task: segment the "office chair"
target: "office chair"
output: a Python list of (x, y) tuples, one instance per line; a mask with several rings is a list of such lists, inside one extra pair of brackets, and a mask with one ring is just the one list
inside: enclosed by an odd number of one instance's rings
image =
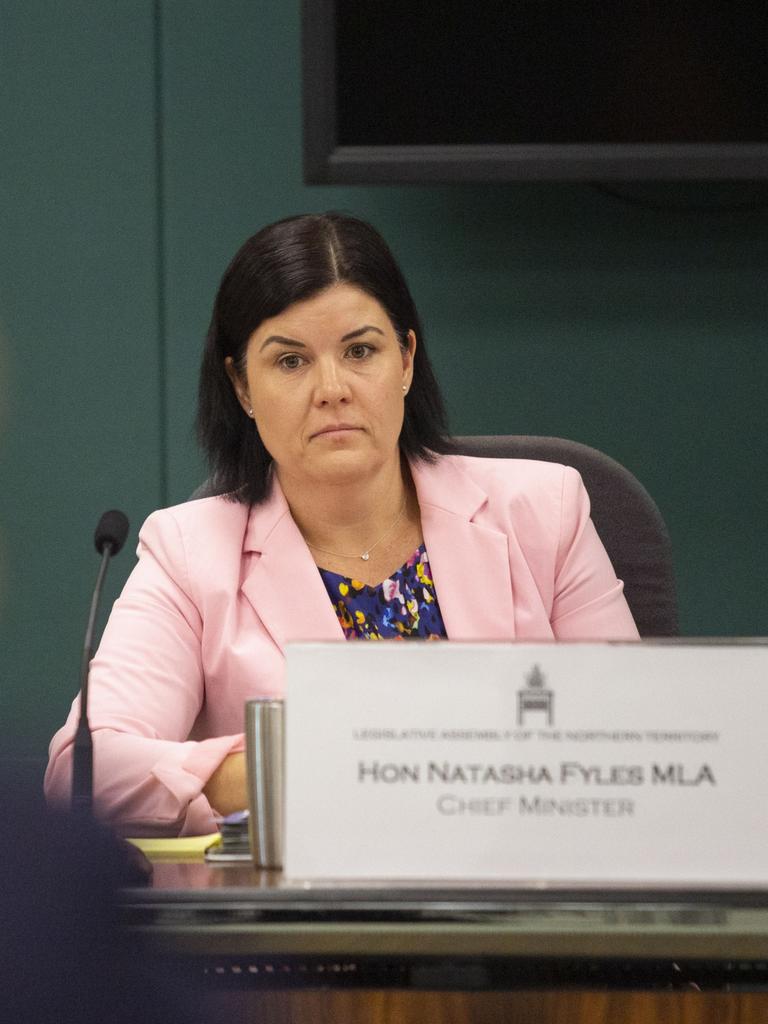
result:
[[(592, 519), (619, 578), (623, 580), (626, 599), (642, 637), (670, 637), (679, 635), (676, 591), (670, 538), (663, 519), (654, 501), (637, 479), (622, 465), (598, 450), (577, 442), (554, 437), (518, 435), (491, 435), (454, 437), (458, 454), (493, 458), (528, 459), (558, 463), (574, 467), (581, 475), (590, 498)], [(195, 499), (222, 493), (209, 478), (190, 497)]]

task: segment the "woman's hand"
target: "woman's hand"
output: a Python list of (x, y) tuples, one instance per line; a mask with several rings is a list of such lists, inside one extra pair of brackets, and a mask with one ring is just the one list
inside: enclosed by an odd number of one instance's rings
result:
[(223, 816), (248, 807), (248, 800), (246, 780), (245, 757), (244, 751), (228, 754), (210, 778), (203, 791), (213, 810)]

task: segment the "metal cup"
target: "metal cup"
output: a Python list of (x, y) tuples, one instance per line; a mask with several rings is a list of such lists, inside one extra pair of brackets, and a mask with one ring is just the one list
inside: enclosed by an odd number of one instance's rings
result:
[(283, 859), (283, 749), (283, 701), (274, 699), (253, 699), (245, 703), (245, 729), (247, 784), (249, 801), (249, 831), (252, 856), (256, 867), (274, 869), (281, 868)]

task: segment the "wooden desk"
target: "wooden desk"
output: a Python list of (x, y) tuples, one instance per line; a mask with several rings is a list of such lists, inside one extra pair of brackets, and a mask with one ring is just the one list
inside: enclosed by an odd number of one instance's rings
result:
[(741, 892), (725, 897), (681, 894), (648, 899), (640, 894), (614, 893), (604, 898), (575, 893), (532, 894), (501, 887), (440, 888), (423, 886), (363, 889), (359, 886), (309, 887), (286, 883), (278, 873), (256, 872), (247, 865), (156, 864), (152, 888), (126, 891), (121, 904), (128, 926), (146, 932), (164, 955), (205, 975), (213, 1006), (244, 1020), (326, 1022), (471, 1022), (507, 1020), (569, 1022), (636, 1021), (743, 1024), (768, 1021), (768, 900)]

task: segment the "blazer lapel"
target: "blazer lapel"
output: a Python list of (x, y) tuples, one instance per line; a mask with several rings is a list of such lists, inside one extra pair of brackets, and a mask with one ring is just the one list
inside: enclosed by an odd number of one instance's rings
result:
[(266, 503), (251, 510), (244, 546), (244, 555), (249, 562), (241, 589), (277, 645), (282, 649), (289, 641), (343, 640), (343, 633), (317, 568), (292, 517), (277, 480), (273, 478), (271, 494)]
[(515, 638), (515, 618), (507, 537), (500, 531), (473, 522), (473, 516), (488, 502), (485, 492), (450, 459), (440, 459), (436, 464), (414, 463), (411, 468), (420, 503), (423, 532), (438, 601), (448, 637), (453, 640), (511, 640)]
[[(486, 494), (452, 459), (439, 459), (436, 464), (413, 463), (411, 469), (419, 500), (424, 537), (441, 612), (448, 636), (452, 640), (511, 640), (515, 638), (515, 617), (507, 537), (504, 533), (472, 521), (487, 502)], [(241, 589), (277, 645), (282, 649), (289, 641), (343, 640), (343, 633), (317, 568), (293, 519), (277, 480), (273, 478), (271, 494), (267, 502), (251, 510), (244, 541), (245, 573)]]

